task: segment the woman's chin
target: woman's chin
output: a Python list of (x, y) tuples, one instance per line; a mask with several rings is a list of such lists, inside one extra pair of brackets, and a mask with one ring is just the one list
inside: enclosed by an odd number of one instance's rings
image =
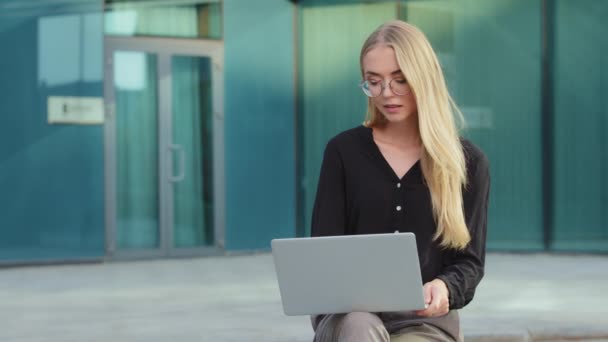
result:
[(401, 113), (383, 113), (383, 115), (386, 120), (387, 121), (391, 123), (400, 123), (408, 121), (408, 119), (412, 116)]

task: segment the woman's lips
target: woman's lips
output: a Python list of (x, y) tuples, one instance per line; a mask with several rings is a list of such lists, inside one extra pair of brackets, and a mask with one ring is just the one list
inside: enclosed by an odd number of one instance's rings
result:
[(386, 112), (393, 113), (398, 113), (402, 106), (400, 105), (388, 104), (383, 106)]

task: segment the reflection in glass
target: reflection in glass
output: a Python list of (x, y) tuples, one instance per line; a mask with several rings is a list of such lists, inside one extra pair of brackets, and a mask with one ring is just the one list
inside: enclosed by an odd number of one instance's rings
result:
[[(212, 102), (211, 63), (209, 58), (200, 57), (178, 56), (172, 58), (172, 80), (173, 144), (181, 146), (185, 157), (184, 174), (184, 179), (174, 183), (174, 247), (191, 247), (213, 245), (213, 188), (212, 165)], [(176, 174), (180, 167), (178, 152), (176, 150), (173, 160), (173, 169)]]
[(107, 1), (105, 17), (105, 33), (109, 35), (130, 36), (157, 36), (191, 38), (222, 39), (222, 8), (220, 0), (201, 0), (181, 1), (177, 4), (169, 1), (115, 1)]
[(131, 51), (119, 51), (114, 54), (114, 83), (116, 89), (126, 91), (144, 91), (148, 86), (146, 81), (149, 77), (148, 73), (154, 70), (150, 70), (147, 62), (150, 57), (144, 53)]
[(555, 27), (553, 67), (553, 95), (551, 99), (554, 118), (554, 195), (552, 249), (564, 251), (577, 251), (608, 252), (608, 161), (608, 102), (605, 97), (608, 92), (608, 41), (606, 34), (608, 27), (606, 16), (608, 12), (608, 2), (599, 0), (570, 1), (560, 0), (555, 2)]
[(101, 19), (101, 13), (93, 13), (91, 14), (73, 14), (49, 16), (38, 18), (37, 33), (37, 45), (38, 51), (37, 60), (38, 83), (47, 87), (71, 84), (78, 82), (102, 82), (102, 46), (102, 35), (100, 23)]
[(445, 73), (450, 91), (463, 113), (467, 124), (466, 136), (481, 147), (488, 157), (492, 166), (492, 199), (488, 210), (493, 229), (488, 230), (488, 247), (500, 249), (543, 249), (542, 213), (541, 90), (541, 2), (524, 0), (498, 1), (472, 0), (453, 1), (449, 0), (425, 1), (401, 1), (399, 17), (419, 27), (426, 34), (437, 53)]
[(145, 53), (115, 51), (114, 56), (114, 83), (116, 107), (116, 161), (117, 195), (116, 199), (117, 211), (117, 244), (119, 249), (140, 248), (155, 248), (159, 247), (158, 170), (158, 135), (156, 89), (156, 57)]

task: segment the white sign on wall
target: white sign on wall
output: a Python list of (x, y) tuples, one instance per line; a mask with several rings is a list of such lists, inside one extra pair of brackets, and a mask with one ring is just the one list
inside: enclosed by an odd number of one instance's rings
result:
[(49, 96), (47, 103), (48, 122), (51, 124), (104, 124), (104, 117), (103, 98), (99, 97), (69, 97)]

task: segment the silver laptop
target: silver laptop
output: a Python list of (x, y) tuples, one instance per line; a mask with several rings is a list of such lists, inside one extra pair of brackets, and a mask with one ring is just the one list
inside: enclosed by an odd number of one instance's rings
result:
[(413, 233), (396, 233), (391, 234), (357, 235), (307, 238), (275, 239), (271, 241), (272, 250), (284, 312), (288, 315), (302, 315), (355, 312), (357, 311), (370, 312), (404, 311), (424, 309), (424, 299), (415, 237)]

